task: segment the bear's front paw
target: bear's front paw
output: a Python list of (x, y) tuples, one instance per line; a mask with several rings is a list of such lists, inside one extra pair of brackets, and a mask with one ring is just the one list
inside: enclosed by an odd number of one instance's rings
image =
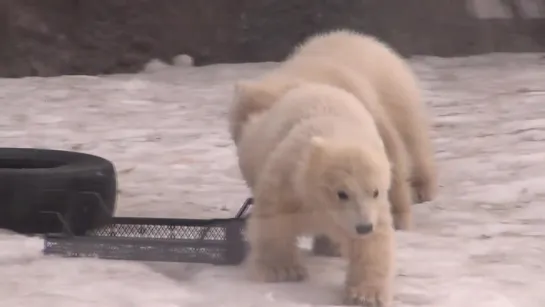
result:
[(434, 181), (429, 180), (425, 180), (418, 177), (413, 179), (411, 184), (413, 189), (413, 203), (421, 203), (433, 200), (437, 194), (437, 188)]
[(344, 304), (349, 305), (354, 305), (366, 307), (388, 307), (390, 303), (390, 300), (388, 292), (381, 288), (376, 286), (363, 285), (361, 286), (347, 286), (344, 299)]
[(271, 265), (259, 264), (255, 264), (253, 270), (253, 274), (256, 279), (263, 282), (290, 282), (301, 281), (305, 280), (308, 276), (308, 271), (303, 265), (296, 263), (291, 264), (277, 264)]
[(409, 231), (412, 227), (412, 217), (410, 213), (411, 212), (398, 212), (393, 214), (394, 229), (399, 230)]

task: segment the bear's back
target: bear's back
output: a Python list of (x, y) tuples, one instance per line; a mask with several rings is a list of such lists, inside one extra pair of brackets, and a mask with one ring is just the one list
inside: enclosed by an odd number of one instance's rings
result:
[(383, 95), (387, 96), (391, 94), (418, 96), (414, 91), (418, 88), (416, 77), (408, 64), (403, 57), (389, 46), (375, 37), (349, 30), (336, 30), (312, 36), (299, 45), (290, 56), (289, 60), (303, 59), (307, 57), (321, 57), (355, 71), (360, 74), (365, 75), (368, 80), (372, 83), (375, 89)]

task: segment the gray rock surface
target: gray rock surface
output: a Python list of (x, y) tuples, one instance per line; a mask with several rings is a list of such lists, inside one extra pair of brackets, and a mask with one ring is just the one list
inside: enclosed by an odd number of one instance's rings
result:
[[(491, 52), (544, 51), (545, 29), (540, 4), (544, 0), (412, 0), (408, 1), (390, 0), (309, 0), (287, 1), (259, 0), (218, 0), (196, 1), (166, 0), (0, 0), (0, 77), (45, 76), (68, 74), (103, 74), (140, 71), (151, 59), (157, 58), (168, 63), (178, 54), (186, 54), (192, 57), (195, 65), (248, 62), (276, 61), (285, 56), (292, 46), (306, 36), (321, 30), (343, 27), (361, 30), (379, 36), (406, 55), (417, 54), (443, 56), (456, 56)], [(520, 4), (510, 7), (511, 2)]]

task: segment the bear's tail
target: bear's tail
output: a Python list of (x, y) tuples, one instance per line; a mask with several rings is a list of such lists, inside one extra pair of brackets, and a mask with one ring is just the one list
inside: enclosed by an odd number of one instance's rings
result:
[(262, 88), (256, 83), (252, 81), (242, 81), (235, 84), (235, 91), (234, 100), (228, 113), (230, 135), (235, 144), (237, 145), (243, 132), (244, 127), (258, 115), (269, 109), (274, 102), (275, 99), (269, 93), (269, 92)]

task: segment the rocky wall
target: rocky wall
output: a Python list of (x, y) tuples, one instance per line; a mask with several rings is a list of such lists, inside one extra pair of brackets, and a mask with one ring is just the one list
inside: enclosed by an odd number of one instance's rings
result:
[(545, 0), (310, 0), (282, 1), (264, 0), (0, 0), (0, 77), (47, 76), (66, 74), (101, 74), (139, 71), (150, 59), (158, 58), (169, 63), (178, 53), (192, 56), (196, 65), (281, 60), (295, 43), (317, 31), (336, 28), (351, 28), (377, 35), (407, 56), (414, 55), (458, 56), (492, 52), (520, 52), (545, 50)]

